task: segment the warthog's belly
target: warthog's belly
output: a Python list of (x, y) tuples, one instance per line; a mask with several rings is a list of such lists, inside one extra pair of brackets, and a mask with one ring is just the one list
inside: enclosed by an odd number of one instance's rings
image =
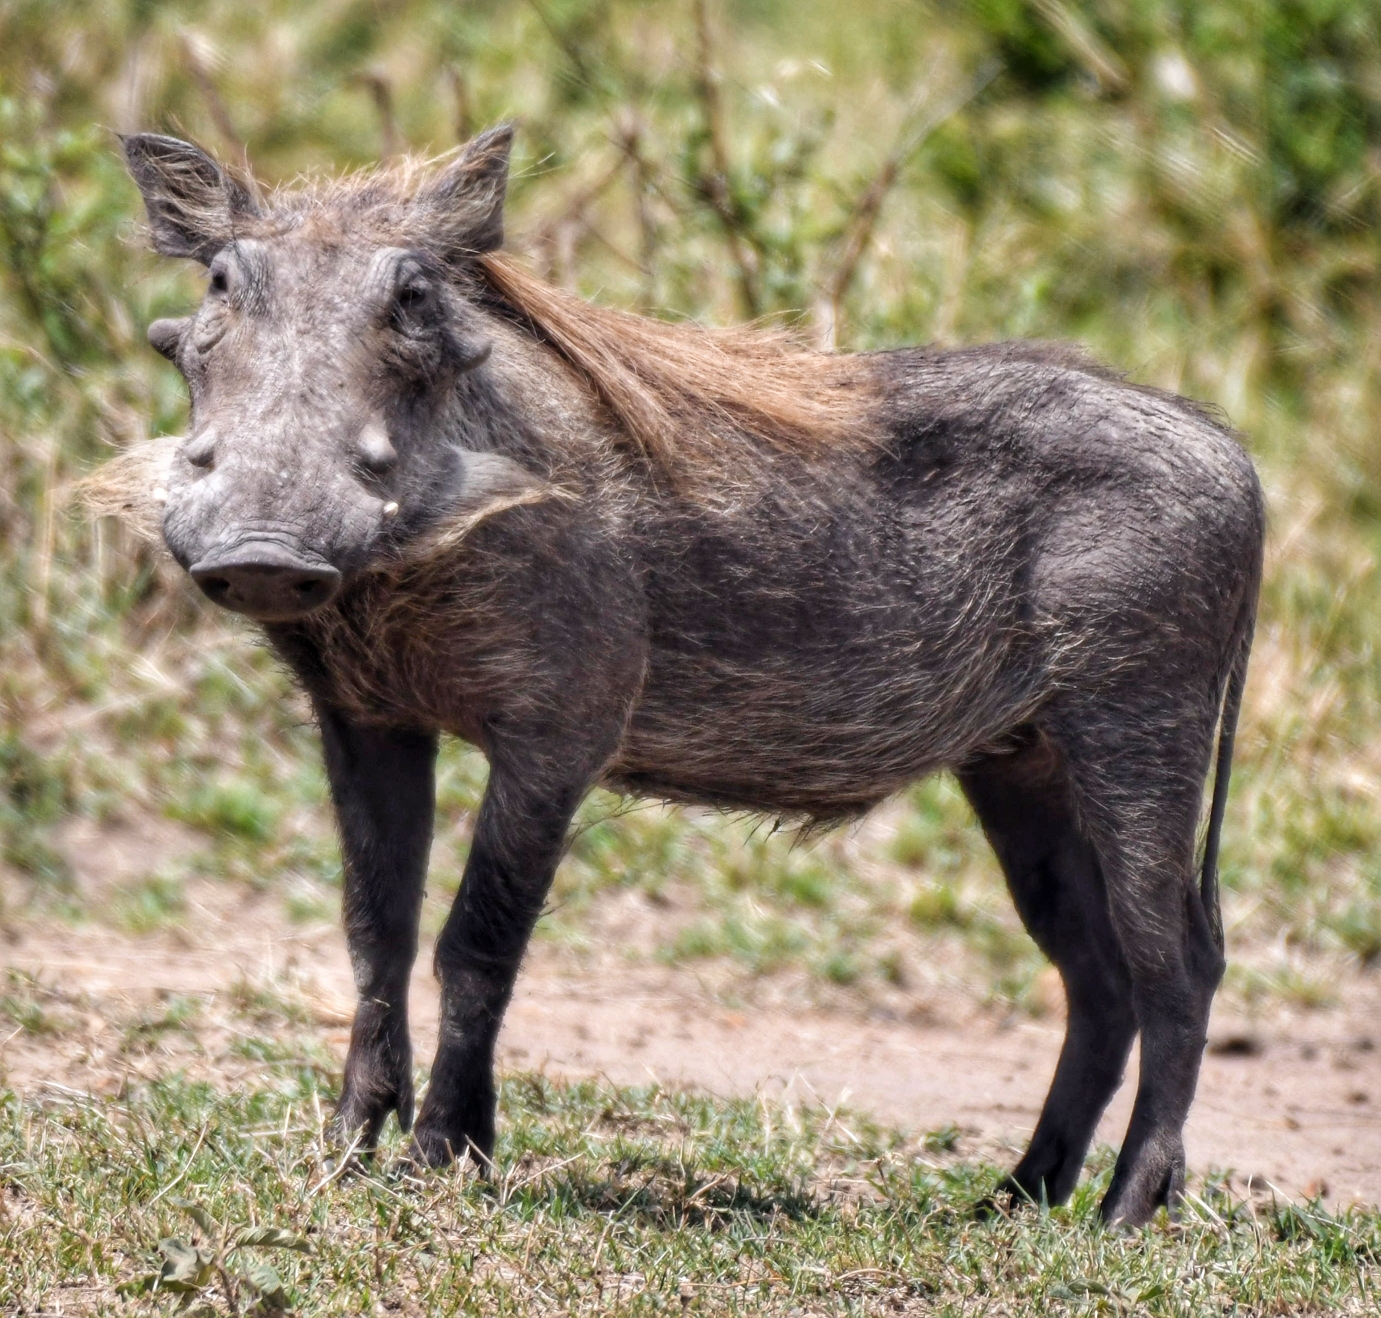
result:
[(655, 653), (647, 682), (609, 776), (610, 782), (640, 793), (767, 812), (831, 817), (859, 813), (919, 777), (957, 762), (1021, 724), (1040, 697), (1040, 680), (1030, 646), (987, 634), (926, 655), (917, 644), (879, 644), (773, 657), (752, 668), (709, 655)]

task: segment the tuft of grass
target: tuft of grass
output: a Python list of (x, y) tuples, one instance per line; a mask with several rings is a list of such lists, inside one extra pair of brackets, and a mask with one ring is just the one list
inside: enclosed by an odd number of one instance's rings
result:
[(69, 775), (59, 757), (45, 757), (26, 744), (14, 731), (0, 736), (0, 856), (5, 863), (55, 889), (68, 890), (71, 886), (71, 872), (66, 862), (47, 839), (45, 830), (72, 808), (73, 792)]
[(4, 991), (0, 993), (0, 1016), (12, 1023), (14, 1027), (30, 1035), (60, 1035), (72, 1025), (70, 1012), (66, 1011), (68, 999), (61, 991), (44, 984), (35, 975), (10, 968), (5, 973)]
[(1290, 963), (1263, 966), (1230, 964), (1224, 981), (1229, 990), (1236, 993), (1249, 1007), (1255, 1008), (1269, 1002), (1281, 1002), (1311, 1010), (1323, 1009), (1334, 1005), (1339, 1000), (1337, 983)]
[(1355, 902), (1342, 912), (1326, 919), (1326, 925), (1350, 951), (1356, 955), (1364, 969), (1373, 967), (1381, 955), (1381, 909), (1373, 902), (1363, 903)]
[(126, 885), (112, 895), (111, 916), (116, 924), (134, 933), (145, 933), (180, 923), (187, 909), (183, 878), (175, 873), (155, 872), (134, 883)]
[(318, 886), (314, 884), (299, 883), (292, 886), (284, 895), (284, 907), (290, 920), (300, 924), (314, 924), (334, 920), (339, 914), (339, 901), (335, 900)]
[(295, 995), (281, 991), (273, 983), (255, 982), (241, 977), (232, 985), (228, 994), (229, 1004), (237, 1015), (263, 1029), (285, 1024), (305, 1025), (312, 1022), (313, 1014)]
[(967, 930), (973, 926), (977, 918), (976, 911), (962, 901), (953, 883), (941, 880), (929, 883), (917, 890), (908, 907), (908, 914), (911, 921), (922, 928)]
[(202, 1014), (203, 1002), (196, 998), (179, 994), (162, 995), (157, 1005), (143, 1011), (123, 1025), (121, 1051), (127, 1055), (152, 1051), (169, 1034), (181, 1035), (195, 1042), (197, 1024)]
[(312, 1072), (272, 1063), (275, 1083), (227, 1095), (177, 1079), (142, 1086), (119, 1100), (55, 1098), (34, 1105), (0, 1090), (0, 1164), (4, 1169), (0, 1310), (156, 1313), (194, 1302), (201, 1313), (289, 1311), (303, 1315), (382, 1311), (421, 1315), (529, 1313), (879, 1314), (980, 1312), (1192, 1314), (1367, 1313), (1381, 1268), (1381, 1216), (1235, 1197), (1218, 1177), (1195, 1189), (1178, 1220), (1119, 1235), (1099, 1228), (1095, 1211), (1112, 1166), (1105, 1149), (1067, 1208), (983, 1217), (977, 1212), (1000, 1170), (964, 1159), (961, 1135), (951, 1127), (910, 1139), (845, 1111), (779, 1107), (766, 1100), (718, 1101), (690, 1092), (558, 1083), (536, 1073), (504, 1078), (497, 1176), (488, 1184), (460, 1171), (418, 1175), (395, 1163), (392, 1144), (377, 1163), (351, 1169), (334, 1163), (323, 1136), (321, 1080)]
[(889, 858), (906, 867), (925, 871), (931, 877), (957, 873), (971, 862), (975, 847), (976, 825), (972, 814), (952, 776), (939, 775), (914, 786), (905, 795), (906, 810), (899, 822), (888, 845)]
[(268, 842), (275, 834), (283, 809), (280, 799), (265, 789), (264, 785), (242, 779), (213, 780), (199, 785), (185, 798), (169, 803), (168, 812), (172, 818), (204, 830), (214, 836), (259, 843)]

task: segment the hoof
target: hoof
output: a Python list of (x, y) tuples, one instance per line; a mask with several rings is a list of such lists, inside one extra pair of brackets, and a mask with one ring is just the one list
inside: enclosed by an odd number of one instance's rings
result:
[(463, 1134), (448, 1135), (438, 1127), (419, 1121), (409, 1148), (407, 1158), (417, 1169), (432, 1170), (446, 1167), (458, 1161), (468, 1160), (483, 1178), (493, 1180), (496, 1171), (492, 1156), (492, 1143), (490, 1151), (484, 1150), (471, 1138)]
[(414, 1105), (412, 1080), (409, 1073), (385, 1074), (381, 1068), (369, 1068), (348, 1063), (345, 1081), (329, 1130), (331, 1141), (343, 1148), (352, 1145), (362, 1154), (370, 1154), (377, 1148), (380, 1134), (390, 1114), (396, 1113), (400, 1129), (406, 1133), (411, 1129)]
[(1173, 1217), (1183, 1196), (1185, 1180), (1185, 1162), (1182, 1148), (1156, 1157), (1151, 1149), (1143, 1148), (1141, 1157), (1125, 1168), (1120, 1159), (1111, 1185), (1101, 1207), (1102, 1221), (1109, 1227), (1132, 1229), (1148, 1224), (1159, 1208), (1165, 1207)]
[(494, 1172), (493, 1154), (496, 1135), (496, 1096), (491, 1082), (470, 1086), (443, 1086), (435, 1073), (415, 1128), (409, 1156), (419, 1167), (440, 1168), (467, 1157), (484, 1177), (492, 1179)]
[(990, 1195), (984, 1197), (975, 1207), (974, 1215), (977, 1220), (987, 1220), (996, 1216), (1010, 1217), (1014, 1212), (1027, 1208), (1039, 1209), (1050, 1205), (1043, 1197), (1036, 1197), (1016, 1176), (1007, 1176)]

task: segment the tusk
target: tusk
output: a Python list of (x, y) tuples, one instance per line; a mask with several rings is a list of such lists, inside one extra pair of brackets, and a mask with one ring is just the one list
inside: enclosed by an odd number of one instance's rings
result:
[(165, 505), (168, 500), (168, 491), (164, 488), (160, 486), (155, 486), (152, 491), (152, 498), (155, 503), (159, 505)]
[(399, 510), (399, 504), (395, 501), (389, 501), (382, 506), (382, 515), (385, 517), (391, 517), (397, 514)]

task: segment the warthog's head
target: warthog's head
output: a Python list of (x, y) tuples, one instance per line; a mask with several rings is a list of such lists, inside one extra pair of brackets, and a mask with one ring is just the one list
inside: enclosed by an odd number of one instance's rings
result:
[(207, 268), (207, 292), (195, 315), (152, 323), (148, 338), (186, 377), (191, 399), (191, 425), (154, 497), (163, 504), (162, 530), (169, 549), (211, 600), (262, 621), (290, 621), (323, 605), (386, 545), (400, 542), (469, 480), (465, 449), (443, 441), (442, 410), (453, 407), (460, 377), (483, 366), (490, 352), (482, 315), (458, 291), (466, 263), (499, 246), (511, 130), (504, 126), (477, 139), (452, 163), (407, 190), (357, 183), (333, 199), (328, 190), (295, 190), (267, 203), (199, 148), (173, 138), (144, 134), (124, 138), (125, 155), (144, 198), (156, 248), (165, 255), (192, 258)]

